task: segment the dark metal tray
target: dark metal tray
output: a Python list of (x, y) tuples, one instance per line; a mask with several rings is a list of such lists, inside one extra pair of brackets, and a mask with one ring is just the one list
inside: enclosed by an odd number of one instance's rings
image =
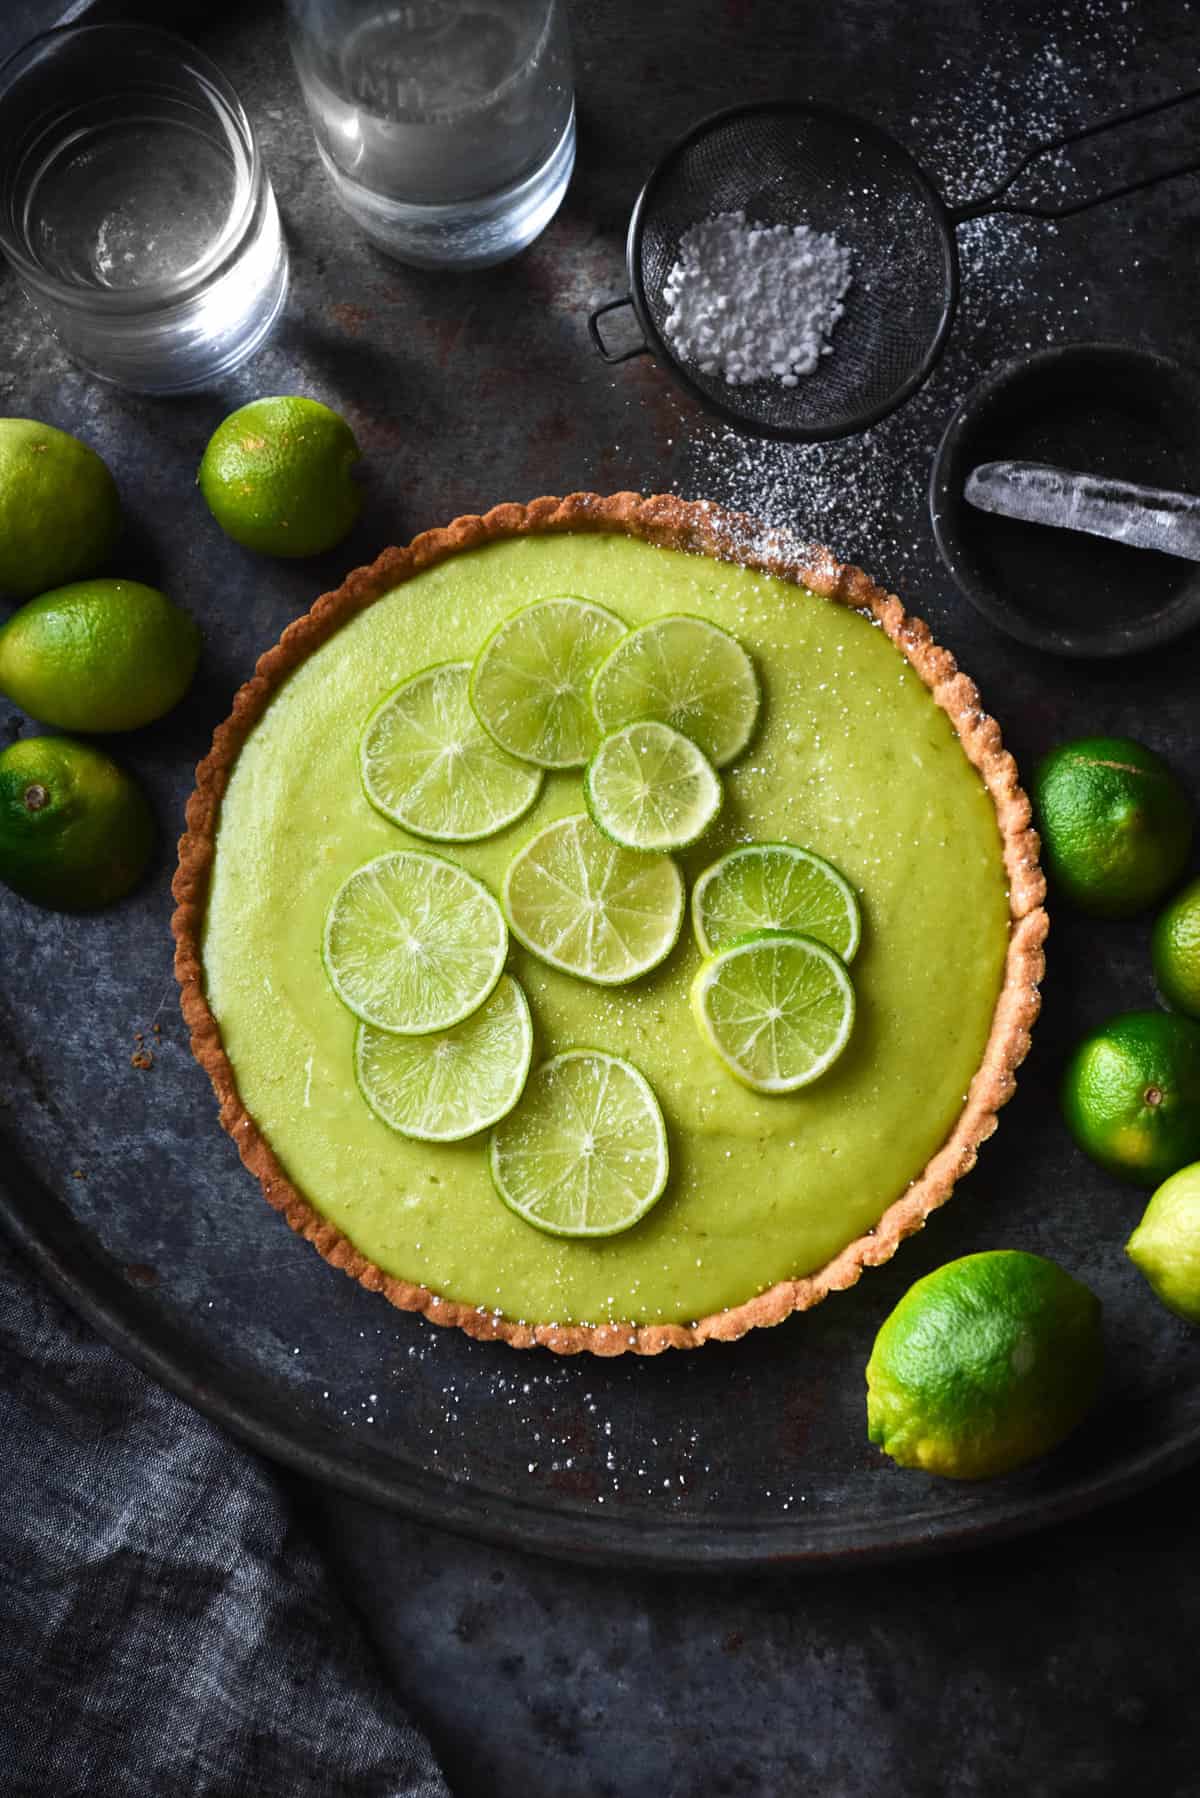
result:
[[(1120, 1251), (1142, 1199), (1107, 1182), (1073, 1151), (1057, 1118), (1053, 1089), (1063, 1049), (1088, 1017), (1150, 999), (1142, 929), (1065, 925), (1054, 937), (1046, 1012), (1017, 1098), (956, 1199), (892, 1263), (810, 1314), (732, 1345), (645, 1361), (568, 1360), (481, 1344), (400, 1313), (329, 1268), (268, 1209), (217, 1124), (211, 1093), (186, 1044), (171, 974), (169, 856), (150, 885), (121, 908), (85, 920), (56, 917), (4, 895), (0, 999), (0, 1210), (51, 1280), (116, 1346), (265, 1453), (313, 1476), (434, 1523), (526, 1547), (587, 1558), (695, 1568), (881, 1556), (977, 1541), (1071, 1514), (1169, 1471), (1200, 1451), (1200, 1335), (1160, 1309)], [(863, 1369), (875, 1329), (909, 1281), (948, 1257), (985, 1246), (1022, 1246), (1058, 1257), (1103, 1296), (1110, 1353), (1108, 1386), (1100, 1411), (1069, 1445), (1039, 1466), (999, 1483), (964, 1487), (894, 1470), (865, 1440)], [(178, 818), (217, 697), (202, 688), (171, 722), (145, 735), (139, 760), (164, 814)], [(231, 599), (220, 623), (227, 648), (257, 635)], [(131, 1065), (144, 1046), (154, 1065)]]

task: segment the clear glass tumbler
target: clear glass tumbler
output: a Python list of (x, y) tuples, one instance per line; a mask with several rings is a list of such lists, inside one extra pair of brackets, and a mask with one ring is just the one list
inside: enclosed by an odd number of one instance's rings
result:
[(209, 58), (171, 34), (136, 25), (108, 24), (56, 30), (35, 39), (0, 66), (0, 245), (22, 285), (74, 358), (97, 375), (131, 389), (155, 393), (183, 392), (205, 385), (244, 361), (261, 344), (285, 301), (289, 264), (273, 194), (251, 126), (233, 88)]
[(469, 267), (498, 263), (525, 248), (554, 216), (569, 182), (575, 155), (574, 99), (565, 0), (288, 0), (291, 46), (321, 158), (344, 207), (373, 241), (400, 260), (424, 266)]

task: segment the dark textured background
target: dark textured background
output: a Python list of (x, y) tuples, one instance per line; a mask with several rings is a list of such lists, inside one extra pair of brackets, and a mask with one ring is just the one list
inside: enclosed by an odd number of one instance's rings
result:
[[(1200, 640), (1121, 667), (1052, 665), (994, 635), (960, 602), (937, 565), (922, 493), (934, 444), (951, 407), (981, 371), (1029, 344), (1088, 336), (1128, 336), (1187, 358), (1192, 354), (1197, 203), (1194, 181), (1056, 229), (984, 221), (964, 234), (965, 304), (947, 362), (921, 398), (866, 439), (820, 451), (749, 450), (684, 404), (647, 362), (609, 372), (589, 356), (582, 320), (588, 305), (622, 289), (622, 227), (644, 169), (674, 133), (713, 106), (775, 90), (838, 96), (901, 131), (956, 199), (989, 184), (1023, 136), (1194, 80), (1200, 33), (1187, 5), (895, 6), (847, 0), (835, 12), (745, 0), (640, 7), (575, 7), (581, 121), (579, 168), (564, 211), (531, 253), (491, 275), (451, 278), (393, 268), (354, 238), (317, 169), (273, 9), (200, 10), (190, 27), (225, 63), (259, 127), (290, 235), (295, 281), (284, 327), (254, 363), (213, 396), (156, 404), (109, 392), (67, 365), (9, 280), (0, 285), (0, 405), (80, 430), (111, 460), (133, 521), (122, 570), (162, 580), (209, 626), (203, 674), (181, 713), (124, 748), (174, 821), (186, 755), (196, 754), (257, 649), (350, 564), (434, 521), (503, 498), (581, 486), (671, 488), (793, 519), (897, 585), (978, 678), (1021, 760), (1081, 729), (1137, 729), (1200, 779), (1196, 703)], [(1197, 1600), (1191, 1477), (1184, 1475), (1117, 1509), (1013, 1545), (910, 1568), (716, 1581), (570, 1570), (422, 1530), (296, 1482), (379, 1645), (463, 1792), (778, 1794), (808, 1781), (829, 1794), (1197, 1792), (1194, 1690)], [(73, 1199), (149, 1304), (217, 1313), (202, 1329), (225, 1350), (242, 1342), (300, 1406), (336, 1388), (335, 1431), (403, 1430), (409, 1383), (391, 1351), (458, 1364), (459, 1349), (390, 1317), (325, 1271), (243, 1192), (181, 1041), (162, 930), (167, 856), (137, 915), (145, 947), (131, 958), (126, 911), (79, 927), (6, 903), (0, 1034), (12, 1126), (36, 1154), (49, 1186)], [(1048, 1097), (1064, 1047), (1087, 1023), (1149, 998), (1143, 929), (1061, 928), (1054, 937), (1045, 1017), (1016, 1107), (961, 1198), (889, 1269), (767, 1346), (734, 1349), (738, 1377), (823, 1341), (864, 1356), (872, 1329), (909, 1278), (959, 1249), (1011, 1241), (1056, 1252), (1105, 1291), (1119, 1408), (1074, 1452), (1098, 1458), (1160, 1428), (1195, 1427), (1196, 1340), (1153, 1306), (1117, 1253), (1139, 1201), (1096, 1176), (1065, 1144)], [(220, 537), (189, 489), (199, 450), (222, 413), (254, 392), (309, 390), (347, 413), (366, 452), (367, 508), (352, 540), (315, 568), (249, 562)], [(910, 1504), (908, 1484), (873, 1461), (847, 1384), (830, 1414), (816, 1401), (784, 1417), (773, 1451), (784, 1476), (824, 1445), (893, 1507)], [(364, 1344), (336, 1372), (251, 1302), (266, 1280)], [(513, 1440), (545, 1428), (553, 1459), (573, 1450), (553, 1403), (558, 1374), (536, 1358)], [(633, 1476), (641, 1454), (634, 1397), (615, 1405), (627, 1503), (645, 1511), (663, 1503)], [(476, 1417), (448, 1375), (442, 1439), (456, 1465), (471, 1465)], [(129, 1069), (134, 1031), (164, 1028), (150, 1073)], [(716, 1416), (728, 1473), (744, 1440)], [(682, 1394), (713, 1374), (662, 1374)], [(385, 1336), (388, 1390), (371, 1377)], [(1172, 139), (1195, 141), (1194, 117)]]

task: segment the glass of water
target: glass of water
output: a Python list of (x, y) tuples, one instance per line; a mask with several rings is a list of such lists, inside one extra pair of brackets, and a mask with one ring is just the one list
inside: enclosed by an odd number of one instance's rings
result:
[(374, 242), (400, 260), (424, 266), (469, 267), (498, 263), (525, 248), (554, 216), (569, 182), (575, 155), (574, 99), (565, 0), (288, 0), (291, 46), (321, 158), (344, 207)]
[(285, 301), (289, 266), (273, 193), (249, 122), (234, 90), (208, 57), (168, 33), (136, 25), (109, 24), (60, 29), (36, 38), (0, 67), (0, 245), (23, 287), (77, 362), (123, 387), (154, 393), (184, 392), (204, 385), (243, 362), (261, 344)]

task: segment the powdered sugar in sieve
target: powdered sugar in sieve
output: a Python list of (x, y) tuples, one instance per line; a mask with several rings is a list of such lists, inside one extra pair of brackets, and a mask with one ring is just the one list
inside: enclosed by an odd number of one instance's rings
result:
[(795, 387), (801, 377), (812, 373), (831, 348), (830, 337), (843, 312), (843, 300), (851, 281), (851, 253), (834, 237), (805, 225), (752, 225), (741, 210), (720, 213), (690, 226), (680, 241), (678, 256), (665, 281), (662, 298), (670, 309), (663, 330), (676, 356), (710, 374), (719, 373), (730, 386), (777, 377), (785, 387)]

